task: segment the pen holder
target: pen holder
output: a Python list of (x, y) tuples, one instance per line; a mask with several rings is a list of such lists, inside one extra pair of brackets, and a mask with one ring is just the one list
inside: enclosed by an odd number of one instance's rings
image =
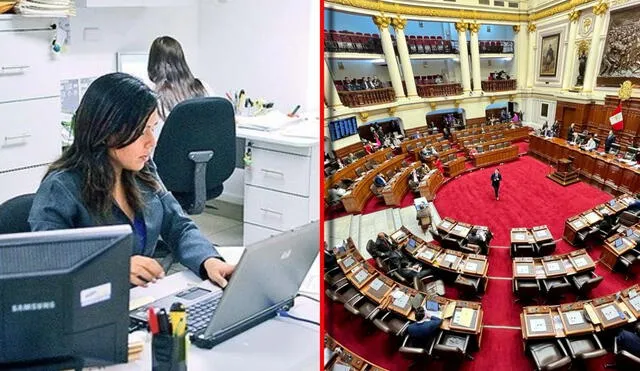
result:
[(155, 334), (152, 339), (152, 371), (186, 371), (187, 369), (186, 361), (187, 343), (187, 339), (186, 335), (178, 336), (173, 336), (165, 334)]

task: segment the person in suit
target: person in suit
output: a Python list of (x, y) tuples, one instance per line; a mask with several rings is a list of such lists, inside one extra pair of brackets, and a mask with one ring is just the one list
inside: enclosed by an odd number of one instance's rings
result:
[(165, 273), (161, 265), (152, 257), (160, 237), (169, 245), (179, 262), (204, 279), (208, 278), (222, 287), (226, 287), (227, 279), (235, 267), (226, 263), (210, 241), (202, 234), (194, 222), (186, 216), (179, 203), (163, 185), (150, 155), (156, 142), (154, 130), (159, 120), (158, 105), (154, 92), (139, 79), (123, 73), (111, 73), (98, 78), (89, 86), (80, 103), (75, 115), (74, 141), (49, 168), (36, 193), (28, 220), (32, 231), (40, 231), (89, 227), (118, 224), (126, 224), (132, 227), (134, 244), (131, 255), (129, 281), (134, 285), (143, 286), (164, 277)]
[(617, 342), (620, 350), (625, 350), (637, 357), (640, 357), (640, 336), (630, 331), (623, 329), (616, 337)]
[(596, 143), (594, 137), (594, 135), (592, 134), (587, 142), (584, 146), (583, 149), (589, 151), (591, 151), (595, 149), (596, 147)]
[(408, 183), (409, 187), (412, 192), (417, 193), (420, 181), (416, 169), (413, 169), (410, 176), (409, 175)]
[(615, 141), (616, 138), (613, 132), (613, 130), (610, 130), (606, 139), (605, 140), (605, 153), (608, 153), (611, 148), (612, 144), (616, 142)]
[(409, 324), (407, 328), (407, 334), (414, 339), (424, 347), (426, 347), (430, 339), (436, 334), (442, 323), (442, 319), (435, 316), (426, 315), (424, 308), (421, 306), (415, 309), (415, 314), (416, 322)]
[(548, 123), (546, 120), (541, 129), (541, 135), (545, 136), (549, 136), (547, 135), (548, 127)]
[(377, 174), (374, 178), (374, 184), (378, 187), (383, 187), (387, 185), (387, 181), (382, 174)]
[(491, 176), (492, 187), (493, 187), (496, 199), (497, 200), (499, 200), (499, 192), (500, 184), (502, 180), (502, 177), (500, 171), (496, 168), (494, 172)]
[(342, 81), (344, 89), (347, 91), (350, 91), (351, 89), (350, 85), (350, 81), (348, 77), (344, 77), (343, 81)]
[(568, 131), (567, 137), (567, 141), (570, 142), (574, 140), (575, 124), (576, 123), (571, 123), (570, 127)]

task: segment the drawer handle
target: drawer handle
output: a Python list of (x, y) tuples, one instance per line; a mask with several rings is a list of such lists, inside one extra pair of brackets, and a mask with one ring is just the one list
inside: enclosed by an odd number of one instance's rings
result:
[(266, 213), (270, 213), (275, 214), (281, 216), (284, 214), (281, 212), (276, 211), (271, 209), (265, 208), (261, 208), (259, 209)]
[(15, 136), (5, 136), (5, 142), (8, 141), (13, 140), (24, 139), (28, 138), (32, 136), (31, 134), (26, 134), (26, 133), (21, 135)]
[(284, 176), (284, 173), (280, 171), (267, 169), (261, 168), (261, 171), (268, 174), (273, 174), (281, 176)]
[(0, 68), (4, 73), (4, 71), (21, 70), (25, 70), (30, 68), (30, 66), (28, 65), (20, 65), (18, 66), (4, 66), (0, 67)]

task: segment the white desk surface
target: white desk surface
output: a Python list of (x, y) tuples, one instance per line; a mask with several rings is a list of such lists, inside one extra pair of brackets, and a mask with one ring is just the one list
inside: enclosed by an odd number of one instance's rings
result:
[[(248, 369), (271, 370), (317, 370), (320, 360), (318, 352), (320, 336), (318, 326), (286, 318), (276, 317), (260, 324), (208, 350), (190, 346), (187, 361), (188, 369), (194, 371), (207, 370), (244, 370)], [(201, 280), (188, 270), (167, 277), (145, 288), (137, 287), (130, 291), (130, 300), (146, 296), (151, 296), (157, 299), (190, 286), (200, 284)], [(150, 335), (139, 332), (132, 335), (139, 335), (146, 340), (143, 353), (139, 360), (125, 364), (111, 366), (103, 369), (111, 371), (147, 371), (151, 369), (151, 356)], [(290, 313), (295, 316), (316, 321), (320, 318), (319, 303), (303, 297), (297, 297)], [(217, 249), (229, 263), (236, 264), (243, 251), (243, 247), (221, 247)], [(319, 270), (315, 263), (311, 269)]]
[(304, 117), (299, 122), (287, 125), (280, 129), (272, 131), (263, 131), (236, 127), (236, 136), (242, 138), (296, 147), (308, 147), (319, 143), (320, 129), (320, 124), (318, 119), (313, 117)]

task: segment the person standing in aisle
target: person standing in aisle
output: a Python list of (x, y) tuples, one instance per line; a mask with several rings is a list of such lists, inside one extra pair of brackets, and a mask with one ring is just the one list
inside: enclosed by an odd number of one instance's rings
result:
[(502, 179), (501, 173), (500, 173), (499, 169), (496, 168), (494, 172), (491, 176), (492, 187), (493, 187), (496, 199), (497, 200), (499, 200), (499, 193), (500, 183)]

